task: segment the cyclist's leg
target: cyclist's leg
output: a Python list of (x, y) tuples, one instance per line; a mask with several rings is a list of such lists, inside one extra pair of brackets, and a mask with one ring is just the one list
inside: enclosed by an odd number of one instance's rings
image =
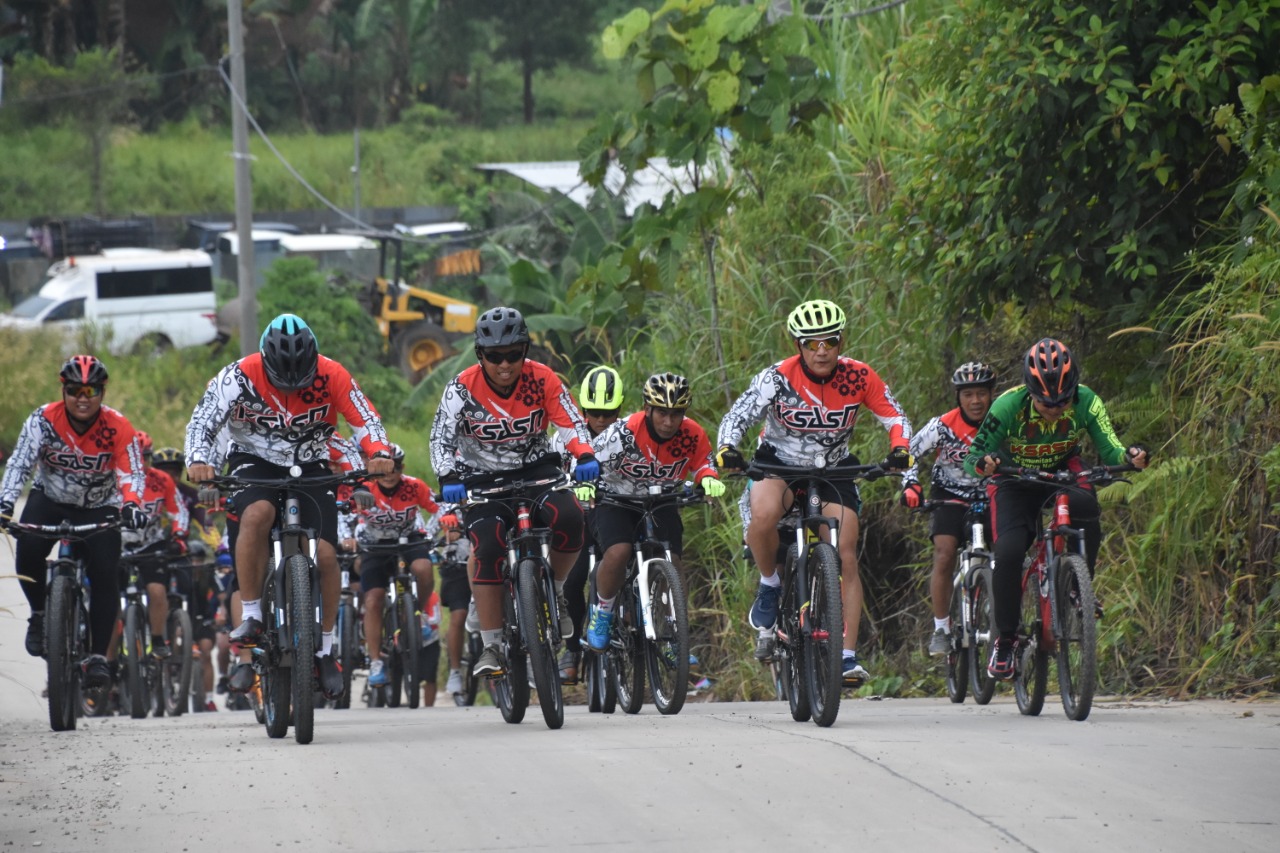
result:
[(550, 563), (558, 590), (562, 588), (585, 543), (583, 509), (573, 494), (563, 491), (555, 491), (543, 503), (539, 519), (552, 530)]
[[(121, 551), (121, 535), (119, 529), (108, 529), (90, 536), (79, 545), (79, 552), (84, 560), (90, 584), (89, 604), (90, 608), (91, 650), (94, 655), (103, 655), (107, 652), (119, 613), (119, 598), (120, 594), (118, 565)], [(81, 523), (92, 523), (104, 521), (114, 515), (114, 509), (103, 508), (84, 512)]]
[(1026, 489), (1021, 483), (1009, 482), (989, 487), (994, 535), (993, 553), (995, 562), (993, 576), (994, 618), (996, 627), (1002, 638), (1011, 639), (1016, 633), (1020, 617), (1021, 580), (1024, 557), (1034, 538), (1043, 492), (1039, 489)]
[(268, 500), (258, 500), (242, 508), (239, 515), (239, 527), (235, 544), (235, 566), (241, 597), (242, 608), (247, 609), (244, 618), (252, 617), (261, 621), (259, 598), (264, 580), (267, 562), (270, 556), (270, 532), (275, 519), (276, 511), (274, 504)]
[(389, 582), (391, 563), (393, 559), (392, 555), (362, 553), (361, 558), (362, 566), (361, 579), (364, 632), (367, 646), (367, 652), (371, 665), (381, 660), (381, 641), (383, 622), (383, 610)]
[(1086, 557), (1091, 577), (1094, 571), (1100, 547), (1102, 534), (1100, 520), (1100, 507), (1095, 493), (1091, 490), (1084, 492), (1073, 491), (1070, 495), (1069, 507), (1071, 515), (1072, 524), (1083, 529), (1085, 535)]
[(466, 512), (467, 532), (472, 544), (475, 572), (471, 580), (477, 615), (486, 647), (497, 641), (496, 635), (490, 632), (500, 632), (503, 626), (502, 584), (504, 567), (507, 557), (505, 546), (509, 524), (506, 508), (494, 504), (485, 504), (470, 508)]
[[(20, 584), (33, 614), (43, 614), (46, 603), (46, 561), (56, 543), (52, 540), (30, 535), (15, 534), (15, 569), (17, 574), (23, 577)], [(30, 524), (58, 524), (67, 517), (60, 506), (47, 498), (42, 490), (32, 488), (19, 521)], [(43, 646), (43, 633), (40, 631), (40, 645)]]
[(746, 541), (762, 578), (771, 578), (775, 576), (778, 566), (776, 561), (779, 541), (777, 525), (795, 498), (786, 483), (778, 479), (768, 478), (752, 484), (750, 492), (750, 519), (746, 532)]
[(429, 558), (415, 556), (410, 563), (410, 570), (417, 582), (417, 610), (425, 614), (427, 603), (435, 587), (434, 568)]
[(857, 554), (857, 545), (860, 529), (859, 517), (855, 509), (840, 503), (823, 504), (822, 513), (839, 520), (839, 552), (841, 567), (843, 609), (845, 628), (843, 648), (850, 652), (856, 651), (864, 597)]
[(471, 594), (464, 566), (454, 563), (443, 563), (440, 568), (441, 606), (449, 611), (449, 621), (446, 640), (448, 648), (449, 666), (451, 673), (460, 669), (461, 654), (465, 636), (465, 617)]

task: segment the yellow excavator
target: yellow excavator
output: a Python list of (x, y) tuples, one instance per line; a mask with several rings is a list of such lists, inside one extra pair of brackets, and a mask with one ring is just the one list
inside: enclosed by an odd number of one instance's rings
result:
[[(439, 362), (456, 352), (455, 342), (474, 333), (478, 310), (478, 305), (405, 283), (403, 279), (403, 241), (400, 234), (382, 231), (350, 231), (379, 242), (379, 274), (364, 292), (362, 302), (374, 317), (384, 338), (384, 352), (390, 364), (397, 365), (408, 379), (416, 384)], [(462, 249), (439, 256), (433, 262), (428, 279), (450, 276), (474, 275), (480, 273), (480, 254), (478, 249)], [(387, 277), (388, 264), (392, 265), (393, 277)]]

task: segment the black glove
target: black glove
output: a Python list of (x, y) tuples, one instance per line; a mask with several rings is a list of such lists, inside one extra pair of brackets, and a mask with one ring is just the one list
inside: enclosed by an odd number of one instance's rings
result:
[(746, 468), (746, 461), (742, 454), (736, 447), (725, 445), (716, 452), (714, 460), (717, 468), (727, 471), (740, 471)]
[(361, 510), (371, 510), (375, 503), (374, 495), (367, 489), (362, 487), (354, 490), (350, 500), (353, 505)]
[(905, 470), (911, 467), (914, 461), (911, 456), (908, 449), (904, 447), (895, 447), (880, 465), (887, 470)]
[(128, 503), (124, 505), (121, 513), (121, 517), (125, 527), (131, 530), (142, 530), (147, 526), (150, 520), (149, 515), (136, 504)]

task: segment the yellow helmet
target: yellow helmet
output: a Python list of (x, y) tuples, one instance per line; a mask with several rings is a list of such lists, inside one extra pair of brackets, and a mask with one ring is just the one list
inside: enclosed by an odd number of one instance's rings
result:
[(607, 410), (611, 411), (620, 409), (623, 402), (622, 380), (617, 371), (611, 367), (601, 366), (589, 371), (584, 378), (580, 390), (580, 405), (584, 409)]
[(837, 335), (843, 332), (846, 322), (845, 312), (837, 305), (827, 300), (812, 300), (801, 304), (792, 311), (787, 320), (787, 328), (792, 337), (796, 339)]
[(644, 385), (643, 396), (645, 404), (661, 408), (680, 409), (687, 409), (691, 402), (691, 390), (688, 380), (682, 376), (669, 372), (651, 375)]

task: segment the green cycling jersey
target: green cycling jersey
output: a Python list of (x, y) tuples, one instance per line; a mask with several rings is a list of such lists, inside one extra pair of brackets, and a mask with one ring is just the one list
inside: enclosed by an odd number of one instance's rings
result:
[(1050, 421), (1035, 411), (1026, 386), (1010, 389), (995, 400), (978, 431), (964, 462), (964, 468), (971, 475), (977, 476), (976, 465), (987, 455), (995, 456), (1003, 464), (1050, 470), (1058, 469), (1071, 457), (1078, 455), (1080, 442), (1087, 432), (1104, 464), (1117, 465), (1126, 461), (1126, 448), (1117, 437), (1102, 399), (1085, 385), (1079, 385), (1077, 398), (1056, 420)]

